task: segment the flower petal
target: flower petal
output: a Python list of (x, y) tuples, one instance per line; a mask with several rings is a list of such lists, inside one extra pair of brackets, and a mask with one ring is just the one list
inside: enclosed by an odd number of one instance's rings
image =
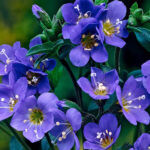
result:
[(121, 48), (123, 48), (125, 45), (126, 44), (125, 41), (118, 37), (114, 35), (110, 36), (112, 37), (106, 36), (105, 37), (105, 41), (107, 44)]
[(138, 122), (143, 123), (147, 125), (148, 125), (150, 121), (150, 117), (148, 113), (144, 110), (140, 109), (131, 109), (130, 111), (134, 117), (135, 117)]
[(112, 132), (112, 134), (114, 134), (117, 128), (118, 124), (117, 117), (116, 119), (115, 115), (111, 114), (104, 114), (101, 118), (100, 117), (99, 126), (102, 132), (103, 131), (108, 130), (109, 133), (109, 131)]
[(67, 120), (70, 122), (73, 129), (75, 131), (79, 130), (81, 128), (82, 118), (81, 113), (75, 109), (74, 108), (70, 108), (72, 109), (69, 109), (66, 113)]
[(85, 125), (83, 133), (84, 133), (84, 137), (89, 141), (92, 141), (90, 142), (94, 141), (97, 136), (97, 132), (100, 132), (100, 130), (99, 126), (95, 123), (87, 123), (89, 124)]
[(117, 19), (122, 20), (126, 15), (126, 11), (127, 11), (126, 7), (123, 2), (116, 0), (115, 0), (110, 3), (108, 5), (107, 10), (108, 8), (107, 19), (108, 17), (111, 21), (115, 22)]
[(90, 56), (89, 52), (84, 51), (81, 45), (79, 46), (78, 46), (72, 49), (69, 55), (71, 61), (73, 65), (78, 66), (76, 67), (81, 67), (86, 65), (88, 62), (90, 58)]
[(89, 150), (89, 149), (96, 150), (105, 150), (99, 147), (101, 146), (98, 144), (97, 144), (87, 141), (85, 141), (84, 144), (84, 149), (88, 149)]
[(65, 21), (66, 22), (70, 24), (76, 24), (76, 23), (78, 19), (78, 14), (74, 7), (75, 6), (71, 3), (66, 3), (68, 4), (64, 4), (61, 9), (62, 14)]
[(137, 122), (134, 116), (129, 112), (126, 112), (123, 108), (122, 110), (124, 115), (129, 122), (134, 125), (137, 125)]
[(57, 108), (57, 104), (58, 100), (57, 96), (55, 94), (46, 92), (46, 93), (41, 94), (38, 99), (37, 103), (38, 107), (44, 111), (44, 112), (48, 112), (52, 109)]
[(105, 48), (101, 43), (98, 47), (94, 48), (91, 52), (91, 56), (94, 61), (100, 63), (106, 62), (108, 59), (108, 54)]

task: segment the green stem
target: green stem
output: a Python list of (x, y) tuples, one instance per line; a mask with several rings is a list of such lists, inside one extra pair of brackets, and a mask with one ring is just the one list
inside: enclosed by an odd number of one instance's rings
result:
[(7, 121), (5, 121), (5, 123), (10, 130), (16, 138), (24, 148), (26, 150), (31, 150), (31, 148), (25, 143), (26, 142), (21, 139), (23, 138), (20, 138), (20, 137), (15, 130), (11, 127)]
[(120, 48), (116, 48), (115, 59), (116, 59), (115, 64), (117, 72), (119, 73), (120, 69), (120, 65), (119, 60), (120, 62)]
[(10, 134), (0, 123), (0, 130), (1, 130), (9, 136), (12, 136), (11, 132)]
[(77, 99), (77, 103), (81, 108), (82, 106), (82, 100), (81, 95), (81, 91), (76, 81), (76, 79), (73, 73), (65, 59), (59, 59), (62, 65), (65, 67), (69, 74), (71, 78), (74, 85), (74, 86), (76, 93)]
[(51, 140), (48, 133), (46, 133), (45, 136), (47, 140), (48, 144), (49, 142), (50, 149), (54, 150), (55, 149), (52, 143), (51, 144)]

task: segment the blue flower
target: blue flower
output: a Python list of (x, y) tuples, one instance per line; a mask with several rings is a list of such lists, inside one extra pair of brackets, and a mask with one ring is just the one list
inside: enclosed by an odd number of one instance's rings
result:
[(109, 95), (113, 94), (116, 89), (117, 86), (119, 82), (119, 77), (117, 72), (115, 71), (117, 70), (112, 70), (106, 73), (102, 72), (100, 69), (93, 67), (91, 67), (91, 82), (90, 84), (89, 80), (84, 77), (81, 77), (78, 81), (77, 80), (78, 84), (83, 91), (89, 94), (92, 98), (96, 100), (100, 100), (109, 99)]
[(127, 20), (123, 20), (126, 14), (126, 7), (121, 1), (115, 0), (114, 1), (109, 3), (107, 9), (108, 10), (104, 13), (102, 21), (100, 21), (101, 25), (102, 25), (100, 30), (102, 39), (105, 40), (106, 44), (113, 45), (111, 46), (116, 46), (122, 48), (125, 44), (125, 43), (121, 38), (121, 37), (125, 38), (128, 37), (128, 32), (126, 28), (127, 22)]
[(67, 24), (64, 25), (62, 32), (65, 39), (69, 39), (72, 36), (71, 31), (75, 30), (77, 25), (79, 25), (81, 20), (83, 19), (92, 18), (96, 20), (96, 19), (100, 19), (103, 11), (105, 7), (105, 4), (102, 4), (98, 6), (95, 6), (91, 0), (77, 0), (73, 3), (75, 4), (70, 3), (64, 4), (61, 9), (62, 13), (64, 19)]
[(116, 141), (120, 133), (121, 127), (121, 125), (118, 129), (118, 122), (116, 117), (112, 114), (104, 114), (99, 121), (99, 122), (98, 126), (96, 123), (88, 123), (84, 128), (84, 135), (87, 141), (84, 142), (84, 149), (99, 150), (106, 150), (110, 148)]
[(119, 85), (116, 90), (118, 100), (122, 108), (122, 111), (127, 120), (134, 125), (137, 125), (137, 121), (138, 122), (146, 124), (149, 124), (150, 119), (149, 114), (144, 110), (149, 106), (150, 102), (150, 96), (147, 92), (145, 88), (143, 86), (142, 82), (138, 81), (135, 80), (133, 76), (132, 76), (125, 82), (122, 93)]
[(33, 68), (20, 63), (14, 63), (12, 66), (13, 79), (11, 80), (14, 80), (15, 83), (19, 78), (24, 77), (26, 78), (28, 84), (27, 95), (28, 96), (33, 95), (37, 93), (41, 93), (40, 94), (44, 92), (48, 92), (50, 89), (49, 81), (48, 79), (48, 75), (40, 70), (38, 69)]
[[(88, 62), (91, 56), (94, 61), (99, 63), (106, 62), (108, 58), (108, 54), (101, 40), (101, 36), (99, 33), (99, 29), (98, 31), (99, 26), (98, 22), (90, 18), (85, 20), (79, 21), (81, 22), (77, 29), (71, 32), (72, 37), (71, 35), (70, 39), (73, 44), (75, 44), (79, 45), (72, 49), (69, 55), (72, 64), (78, 67), (85, 66)], [(81, 26), (85, 26), (84, 28)], [(86, 27), (85, 25), (86, 23)]]
[(50, 133), (53, 137), (53, 143), (57, 143), (59, 150), (71, 150), (72, 146), (73, 148), (74, 142), (76, 145), (76, 150), (79, 150), (80, 148), (79, 140), (78, 139), (75, 133), (77, 131), (81, 128), (82, 117), (81, 116), (80, 112), (73, 108), (71, 108), (66, 112), (66, 116), (62, 111), (58, 111), (54, 112), (54, 118), (55, 126), (50, 132)]
[(55, 124), (54, 125), (54, 121), (53, 110), (54, 112), (57, 108), (57, 104), (55, 103), (59, 100), (58, 99), (53, 93), (43, 93), (43, 94), (39, 96), (38, 100), (34, 97), (36, 96), (30, 96), (24, 99), (20, 105), (19, 109), (16, 112), (13, 117), (11, 121), (11, 126), (17, 130), (19, 131), (23, 131), (23, 135), (32, 143), (40, 140), (44, 137), (44, 134), (53, 128)]
[(28, 65), (29, 63), (29, 58), (26, 57), (27, 49), (23, 48), (20, 46), (20, 42), (15, 42), (13, 46), (7, 45), (5, 44), (0, 46), (0, 69), (1, 67), (0, 71), (0, 75), (6, 75), (11, 71), (12, 67), (12, 63), (16, 62), (20, 62), (25, 64)]
[(1, 113), (0, 117), (0, 121), (5, 119), (13, 115), (17, 110), (20, 106), (21, 101), (25, 98), (26, 93), (27, 89), (27, 82), (25, 78), (23, 77), (18, 80), (17, 81), (13, 86), (9, 85), (0, 84), (0, 115)]
[(146, 133), (143, 133), (137, 140), (134, 144), (134, 148), (129, 149), (131, 150), (149, 150), (150, 148), (150, 134)]

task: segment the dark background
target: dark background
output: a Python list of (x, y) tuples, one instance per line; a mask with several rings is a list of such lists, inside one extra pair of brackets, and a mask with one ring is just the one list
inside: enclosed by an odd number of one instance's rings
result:
[[(58, 9), (63, 3), (72, 2), (74, 1), (72, 0), (0, 0), (0, 45), (3, 44), (8, 44), (12, 45), (15, 41), (21, 41), (22, 46), (28, 48), (28, 45), (31, 38), (40, 33), (41, 33), (41, 29), (37, 21), (33, 15), (31, 10), (32, 4), (36, 3), (42, 7), (48, 12), (51, 17), (56, 13)], [(127, 39), (126, 40), (127, 44), (124, 49), (124, 53), (123, 54), (122, 61), (125, 61), (126, 66), (125, 67), (130, 69), (127, 70), (131, 70), (134, 68), (139, 68), (141, 64), (150, 58), (150, 54), (137, 42), (135, 37), (134, 34), (130, 34), (129, 38)], [(0, 130), (0, 150), (7, 150), (9, 149), (9, 145), (10, 137)], [(146, 11), (150, 8), (150, 4), (149, 0), (137, 0), (138, 3), (140, 7), (141, 7)], [(136, 1), (134, 0), (123, 0), (128, 9), (128, 13), (127, 17), (129, 14), (129, 9), (131, 5)], [(128, 135), (128, 130), (133, 130), (131, 125), (130, 129), (127, 129), (126, 136), (124, 134), (123, 137), (129, 139), (132, 135), (132, 131), (131, 133), (130, 131)], [(120, 143), (122, 144), (123, 141), (119, 140)], [(118, 9), (120, 8), (115, 8)], [(150, 25), (149, 28), (150, 30)]]

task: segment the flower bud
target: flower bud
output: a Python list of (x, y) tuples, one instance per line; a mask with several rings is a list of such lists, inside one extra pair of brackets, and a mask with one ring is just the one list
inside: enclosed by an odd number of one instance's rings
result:
[(130, 16), (128, 20), (128, 24), (134, 26), (138, 25), (137, 24), (137, 22), (136, 18), (135, 18), (132, 16)]
[(34, 15), (35, 15), (37, 19), (40, 19), (43, 24), (44, 24), (46, 28), (50, 29), (51, 27), (51, 20), (49, 16), (42, 8), (35, 4), (32, 6), (32, 11)]
[(141, 19), (141, 18), (143, 14), (143, 10), (140, 8), (139, 8), (135, 10), (133, 14), (133, 16), (137, 18), (137, 19)]

